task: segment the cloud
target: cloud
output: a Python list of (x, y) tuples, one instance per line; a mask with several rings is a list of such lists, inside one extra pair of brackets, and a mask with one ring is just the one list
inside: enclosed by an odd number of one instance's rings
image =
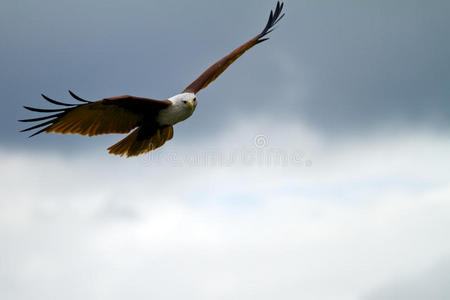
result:
[(441, 260), (440, 261), (422, 273), (411, 276), (411, 275), (406, 278), (398, 279), (394, 282), (389, 284), (374, 291), (365, 298), (369, 300), (375, 299), (379, 300), (398, 299), (409, 299), (413, 300), (417, 299), (430, 299), (443, 300), (448, 298), (450, 294), (450, 289), (448, 284), (450, 271), (450, 264), (448, 258)]
[[(267, 43), (260, 45), (241, 58), (215, 82), (199, 95), (199, 105), (191, 123), (196, 132), (186, 132), (185, 136), (210, 137), (229, 128), (231, 121), (261, 114), (279, 119), (303, 120), (311, 127), (333, 136), (363, 135), (384, 126), (412, 128), (427, 126), (437, 129), (448, 128), (449, 113), (447, 84), (449, 77), (450, 28), (448, 15), (449, 3), (444, 1), (378, 1), (363, 4), (348, 0), (337, 3), (333, 1), (286, 1), (286, 17)], [(23, 144), (23, 137), (16, 132), (23, 127), (15, 121), (28, 116), (21, 106), (44, 104), (39, 94), (44, 92), (57, 99), (68, 100), (67, 89), (71, 89), (91, 100), (123, 94), (165, 99), (179, 92), (208, 66), (259, 31), (275, 1), (215, 1), (194, 1), (188, 5), (178, 1), (103, 1), (93, 4), (89, 1), (66, 2), (47, 0), (38, 5), (32, 1), (23, 6), (7, 3), (2, 5), (0, 34), (6, 42), (1, 45), (0, 63), (5, 71), (0, 74), (3, 102), (0, 121), (3, 143)], [(88, 143), (86, 139), (61, 141), (48, 139), (44, 143), (63, 143), (78, 148)], [(34, 145), (44, 145), (37, 140)]]
[[(56, 150), (49, 152), (0, 149), (2, 195), (0, 203), (1, 298), (10, 299), (96, 299), (100, 298), (169, 299), (253, 298), (358, 299), (393, 279), (419, 272), (435, 261), (450, 254), (448, 235), (450, 206), (449, 165), (450, 145), (445, 137), (424, 132), (394, 134), (384, 133), (359, 140), (330, 141), (318, 133), (296, 123), (280, 122), (275, 126), (262, 118), (236, 124), (228, 134), (218, 135), (207, 142), (202, 139), (194, 143), (171, 141), (156, 157), (146, 156), (134, 159), (121, 159), (107, 155), (103, 150), (84, 150), (77, 154), (63, 155)], [(288, 160), (283, 164), (243, 159), (241, 155), (223, 165), (215, 159), (219, 153), (229, 158), (230, 153), (251, 153), (264, 157), (270, 153), (295, 153), (301, 151), (301, 160)], [(256, 136), (265, 136), (264, 143), (255, 144)]]

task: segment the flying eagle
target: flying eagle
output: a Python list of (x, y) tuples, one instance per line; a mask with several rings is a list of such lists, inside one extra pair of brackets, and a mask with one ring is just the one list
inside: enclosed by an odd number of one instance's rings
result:
[(89, 101), (81, 98), (69, 90), (70, 95), (75, 99), (81, 102), (80, 104), (67, 104), (52, 99), (42, 94), (42, 97), (50, 103), (65, 107), (54, 109), (43, 109), (24, 106), (25, 109), (35, 112), (51, 114), (42, 117), (20, 120), (22, 122), (43, 122), (23, 130), (20, 132), (41, 128), (29, 137), (31, 137), (43, 132), (48, 133), (52, 132), (64, 134), (68, 133), (92, 136), (101, 134), (120, 133), (128, 133), (134, 129), (134, 131), (119, 142), (108, 148), (109, 153), (122, 156), (136, 156), (158, 148), (173, 137), (173, 125), (186, 119), (192, 115), (197, 105), (197, 93), (211, 83), (237, 59), (252, 47), (268, 39), (266, 36), (273, 30), (275, 25), (283, 18), (284, 14), (281, 14), (283, 7), (283, 3), (277, 2), (275, 10), (271, 12), (267, 23), (263, 31), (215, 63), (206, 70), (181, 93), (166, 100), (158, 100), (127, 95), (102, 99), (97, 101)]

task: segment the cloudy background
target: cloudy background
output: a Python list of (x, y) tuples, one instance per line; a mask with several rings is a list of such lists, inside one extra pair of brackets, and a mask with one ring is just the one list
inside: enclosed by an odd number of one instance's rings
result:
[(90, 100), (125, 94), (165, 99), (179, 92), (213, 62), (262, 29), (275, 0), (228, 1), (105, 1), (7, 0), (0, 3), (0, 86), (2, 94), (0, 117), (0, 299), (252, 299), (383, 300), (450, 299), (450, 261), (450, 1), (439, 0), (353, 1), (286, 1), (286, 16), (268, 41), (247, 53), (199, 96), (199, 105), (193, 117), (175, 127), (175, 138), (157, 152), (128, 160), (108, 155), (105, 149), (122, 137), (118, 135), (91, 138), (75, 136), (41, 135), (29, 140), (17, 131), (24, 127), (15, 120), (35, 116), (21, 105), (46, 106), (39, 93), (61, 100), (69, 100), (67, 88)]

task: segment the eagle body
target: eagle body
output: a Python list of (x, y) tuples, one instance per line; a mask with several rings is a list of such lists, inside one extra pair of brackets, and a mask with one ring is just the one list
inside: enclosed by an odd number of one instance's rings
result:
[(267, 40), (267, 35), (273, 31), (274, 27), (283, 17), (282, 11), (283, 3), (277, 2), (275, 10), (270, 12), (268, 22), (261, 32), (206, 69), (200, 76), (185, 88), (182, 92), (166, 100), (158, 100), (127, 95), (107, 98), (95, 101), (88, 101), (76, 95), (69, 90), (70, 95), (79, 102), (74, 104), (60, 102), (41, 94), (44, 99), (50, 103), (59, 106), (55, 109), (44, 109), (24, 106), (27, 110), (48, 114), (40, 117), (20, 120), (22, 122), (38, 122), (38, 124), (22, 130), (22, 132), (39, 129), (30, 136), (31, 137), (43, 132), (49, 133), (76, 134), (92, 136), (104, 134), (130, 134), (108, 149), (111, 154), (130, 157), (139, 155), (158, 148), (173, 137), (173, 125), (189, 118), (193, 113), (197, 105), (197, 95), (199, 91), (205, 88), (229, 67), (236, 60), (252, 47)]

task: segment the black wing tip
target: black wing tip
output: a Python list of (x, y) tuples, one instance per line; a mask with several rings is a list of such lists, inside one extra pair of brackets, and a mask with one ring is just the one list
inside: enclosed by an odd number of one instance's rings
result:
[(265, 27), (261, 33), (260, 34), (260, 38), (259, 36), (258, 42), (262, 40), (267, 40), (265, 39), (260, 39), (262, 38), (274, 30), (274, 26), (285, 16), (285, 13), (281, 14), (282, 10), (283, 10), (284, 4), (283, 2), (277, 1), (277, 4), (275, 10), (271, 10), (268, 21)]
[(69, 104), (61, 102), (55, 100), (50, 98), (42, 93), (41, 92), (41, 96), (47, 101), (53, 104), (59, 105), (62, 106), (74, 106), (77, 104)]
[(44, 122), (30, 127), (22, 130), (19, 132), (24, 132), (32, 130), (37, 128), (42, 127), (46, 125), (54, 125), (52, 124), (56, 121), (54, 120), (51, 120)]
[[(47, 126), (45, 128), (41, 129), (27, 137), (30, 138), (36, 135), (45, 131), (49, 128), (58, 120), (57, 116), (54, 115), (46, 117), (33, 119), (18, 120), (18, 121), (23, 122), (29, 122), (45, 120), (49, 118), (53, 118), (53, 119), (46, 121), (30, 127), (20, 130), (20, 132), (26, 132), (35, 129), (45, 126)], [(58, 116), (60, 115), (59, 113)]]
[(267, 40), (269, 40), (269, 38), (261, 38), (263, 39), (259, 39), (255, 44), (256, 45), (263, 42)]
[(80, 97), (70, 90), (68, 90), (69, 94), (75, 99), (79, 101), (87, 103), (91, 103), (91, 101), (89, 101)]
[(56, 118), (63, 115), (64, 113), (63, 111), (62, 113), (52, 114), (54, 115), (49, 115), (42, 117), (26, 119), (17, 120), (20, 122), (34, 122), (48, 119), (55, 118)]
[(68, 110), (66, 108), (56, 109), (42, 109), (26, 106), (22, 106), (26, 109), (35, 112), (45, 112), (43, 113), (60, 112)]
[(27, 137), (29, 138), (33, 137), (47, 130), (50, 126), (48, 126), (34, 133)]
[[(65, 108), (51, 109), (44, 109), (27, 106), (22, 106), (26, 109), (30, 111), (42, 113), (56, 113), (54, 114), (46, 115), (42, 117), (17, 120), (20, 122), (30, 122), (45, 121), (41, 123), (19, 131), (24, 132), (38, 128), (46, 125), (50, 125), (44, 128), (43, 128), (28, 137), (32, 137), (40, 133), (45, 131), (57, 121), (61, 117), (68, 112), (77, 107), (84, 104), (69, 104), (57, 101), (48, 97), (45, 94), (41, 93), (41, 96), (47, 101), (53, 104), (62, 106), (66, 106)], [(70, 95), (77, 100), (83, 102), (88, 103), (92, 102), (84, 99), (83, 99), (75, 94), (69, 90)]]

